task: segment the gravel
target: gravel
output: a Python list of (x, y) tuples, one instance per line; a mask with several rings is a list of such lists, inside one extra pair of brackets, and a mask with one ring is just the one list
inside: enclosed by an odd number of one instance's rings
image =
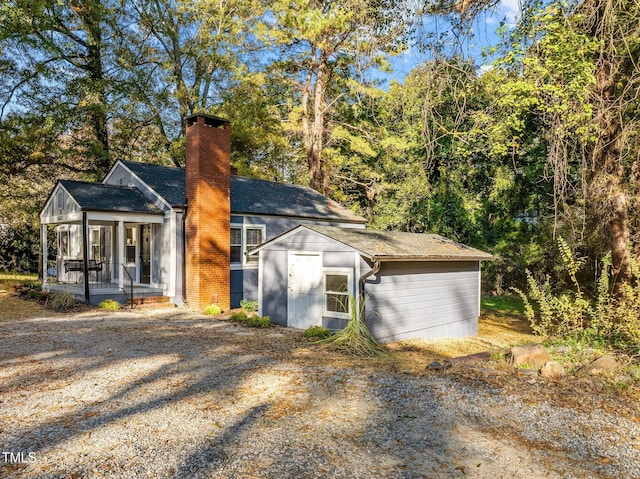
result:
[(340, 361), (314, 360), (314, 349), (300, 339), (300, 333), (285, 328), (254, 330), (176, 310), (158, 312), (82, 313), (23, 319), (0, 318), (0, 448), (0, 478), (474, 478), (640, 478), (640, 428), (637, 423), (606, 411), (585, 411), (529, 400), (488, 387), (474, 386), (444, 374), (408, 375)]

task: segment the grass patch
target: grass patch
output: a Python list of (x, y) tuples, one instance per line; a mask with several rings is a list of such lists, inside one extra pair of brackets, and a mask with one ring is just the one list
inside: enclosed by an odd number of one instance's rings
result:
[(486, 296), (482, 297), (481, 304), (482, 309), (488, 313), (493, 313), (499, 315), (520, 316), (524, 316), (524, 302), (519, 296), (513, 295), (498, 295), (496, 296)]

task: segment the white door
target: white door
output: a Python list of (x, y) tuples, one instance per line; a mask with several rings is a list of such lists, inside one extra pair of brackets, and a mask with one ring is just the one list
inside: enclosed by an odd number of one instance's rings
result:
[(287, 325), (294, 328), (305, 329), (311, 326), (322, 324), (322, 256), (318, 253), (290, 253), (289, 260), (288, 315)]

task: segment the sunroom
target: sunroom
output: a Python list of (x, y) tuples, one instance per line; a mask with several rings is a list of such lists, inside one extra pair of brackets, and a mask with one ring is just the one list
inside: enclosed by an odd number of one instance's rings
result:
[(163, 295), (166, 288), (165, 279), (168, 275), (162, 260), (165, 241), (164, 212), (137, 188), (73, 181), (59, 181), (47, 201), (40, 215), (41, 227), (42, 269), (43, 289), (50, 292), (67, 291), (86, 303), (96, 304), (104, 299), (112, 299), (124, 302), (134, 297)]

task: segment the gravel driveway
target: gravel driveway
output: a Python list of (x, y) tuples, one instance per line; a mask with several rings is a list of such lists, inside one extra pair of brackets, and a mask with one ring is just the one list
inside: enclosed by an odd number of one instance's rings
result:
[(91, 311), (64, 316), (41, 312), (30, 318), (4, 318), (0, 308), (0, 477), (39, 478), (486, 478), (640, 478), (640, 427), (634, 422), (604, 411), (583, 412), (542, 402), (529, 402), (482, 385), (471, 385), (444, 374), (415, 375), (379, 370), (363, 361), (345, 361), (302, 341), (300, 333), (283, 328), (255, 330), (181, 311), (107, 313)]

